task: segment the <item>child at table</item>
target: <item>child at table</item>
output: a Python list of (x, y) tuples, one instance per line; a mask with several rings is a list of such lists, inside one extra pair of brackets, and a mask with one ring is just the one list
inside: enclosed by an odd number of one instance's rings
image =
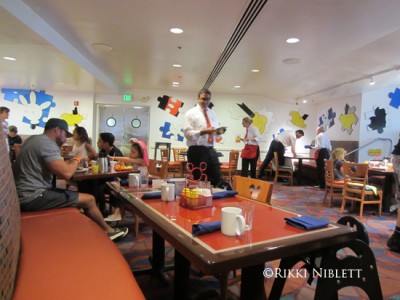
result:
[(127, 164), (132, 165), (135, 170), (139, 167), (147, 167), (149, 163), (149, 161), (146, 144), (142, 141), (139, 140), (135, 138), (131, 138), (129, 142), (131, 143), (129, 157), (119, 157), (109, 156), (110, 161), (114, 161), (121, 162)]
[[(147, 147), (145, 143), (135, 138), (131, 138), (129, 142), (131, 143), (129, 157), (117, 157), (109, 156), (110, 160), (132, 165), (134, 170), (141, 169), (147, 169), (149, 162)], [(107, 222), (113, 222), (122, 220), (121, 209), (117, 205), (117, 201), (110, 197), (110, 203), (116, 207), (112, 215), (110, 215), (104, 220)]]
[(332, 151), (331, 156), (333, 160), (334, 170), (334, 179), (337, 180), (343, 180), (343, 164), (345, 160), (344, 158), (347, 152), (344, 148), (336, 148)]
[(77, 152), (81, 152), (83, 153), (86, 160), (91, 160), (96, 158), (97, 157), (97, 153), (93, 146), (91, 144), (87, 132), (85, 128), (77, 125), (78, 124), (75, 124), (75, 128), (73, 132), (73, 136), (74, 144), (72, 150), (72, 154), (74, 154), (74, 156)]

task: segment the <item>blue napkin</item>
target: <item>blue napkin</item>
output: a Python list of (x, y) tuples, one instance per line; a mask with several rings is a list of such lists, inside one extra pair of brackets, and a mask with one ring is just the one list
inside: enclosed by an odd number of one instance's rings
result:
[(232, 197), (236, 195), (237, 193), (236, 191), (232, 190), (226, 190), (224, 191), (216, 192), (212, 194), (213, 199), (219, 199)]
[(328, 220), (324, 219), (320, 219), (309, 216), (299, 216), (297, 217), (285, 218), (287, 224), (304, 230), (308, 230), (320, 228), (328, 226), (329, 222)]
[(155, 191), (153, 192), (145, 192), (142, 197), (142, 199), (158, 199), (156, 198), (160, 199), (161, 197), (161, 191)]
[(128, 186), (129, 184), (129, 180), (128, 179), (124, 179), (120, 181), (120, 186)]
[(204, 234), (213, 232), (218, 231), (221, 229), (221, 221), (217, 221), (215, 222), (211, 222), (199, 224), (193, 224), (192, 227), (192, 232), (193, 236), (203, 235)]

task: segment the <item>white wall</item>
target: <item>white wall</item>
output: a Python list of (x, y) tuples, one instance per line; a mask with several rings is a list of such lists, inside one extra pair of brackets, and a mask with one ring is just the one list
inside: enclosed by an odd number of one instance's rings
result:
[(317, 115), (318, 117), (317, 122), (319, 125), (319, 117), (327, 114), (328, 110), (332, 108), (332, 110), (336, 115), (333, 126), (327, 128), (326, 133), (331, 140), (344, 141), (357, 141), (359, 137), (360, 120), (351, 127), (344, 126), (340, 120), (340, 116), (345, 115), (345, 110), (346, 104), (355, 109), (355, 114), (359, 120), (360, 119), (361, 113), (361, 95), (353, 95), (355, 96), (345, 97), (340, 99), (336, 99), (332, 101), (322, 103), (317, 106)]
[[(373, 156), (368, 155), (368, 149), (382, 149), (382, 158), (389, 155), (393, 149), (393, 147), (397, 142), (399, 138), (400, 126), (400, 110), (390, 105), (391, 99), (389, 96), (390, 93), (394, 93), (399, 86), (392, 86), (371, 92), (362, 94), (362, 115), (360, 125), (360, 146), (365, 145), (376, 139), (391, 139), (392, 143), (385, 140), (378, 140), (367, 147), (360, 150), (359, 161), (374, 159)], [(374, 110), (379, 107), (380, 109), (384, 108), (386, 113), (386, 124), (381, 133), (377, 130), (373, 130), (368, 126), (371, 124), (370, 117), (374, 117)]]
[[(267, 128), (263, 136), (263, 141), (260, 146), (261, 150), (265, 152), (268, 148), (272, 138), (272, 134), (278, 133), (280, 129), (291, 130), (303, 129), (307, 135), (298, 143), (299, 152), (304, 151), (304, 144), (308, 143), (314, 138), (316, 123), (315, 112), (317, 108), (313, 105), (300, 105), (280, 103), (263, 97), (221, 94), (213, 93), (212, 98), (213, 108), (216, 112), (222, 126), (228, 127), (227, 131), (222, 140), (215, 147), (225, 155), (220, 161), (227, 161), (229, 149), (243, 149), (243, 144), (235, 143), (235, 136), (239, 134), (244, 137), (244, 129), (241, 124), (242, 118), (248, 116), (237, 104), (245, 103), (252, 111), (268, 117)], [(197, 103), (197, 92), (167, 91), (167, 92), (147, 90), (137, 90), (132, 92), (133, 96), (133, 101), (129, 103), (124, 103), (121, 96), (104, 94), (95, 96), (95, 104), (145, 105), (150, 107), (150, 138), (149, 142), (150, 156), (153, 157), (154, 142), (170, 142), (173, 147), (186, 147), (186, 141), (178, 141), (175, 137), (167, 138), (163, 138), (160, 129), (167, 122), (171, 123), (172, 133), (177, 134), (184, 124), (184, 116), (185, 112)], [(176, 118), (168, 112), (158, 108), (159, 102), (157, 98), (165, 95), (171, 96), (173, 100), (179, 100), (185, 104), (179, 109), (179, 114)], [(301, 128), (296, 126), (291, 123), (291, 116), (288, 114), (292, 111), (297, 111), (302, 115), (306, 113), (310, 116), (306, 120), (306, 128)], [(263, 154), (262, 159), (266, 156)]]
[[(245, 103), (252, 111), (268, 117), (266, 129), (263, 135), (263, 141), (260, 145), (263, 159), (271, 141), (273, 134), (277, 134), (281, 129), (290, 130), (304, 129), (306, 136), (298, 141), (297, 152), (306, 152), (303, 145), (311, 143), (315, 136), (315, 129), (319, 123), (319, 117), (327, 116), (330, 107), (335, 114), (334, 125), (326, 130), (331, 140), (339, 140), (350, 141), (359, 140), (361, 146), (376, 138), (390, 138), (394, 144), (398, 141), (400, 129), (400, 110), (390, 105), (389, 93), (395, 92), (396, 86), (391, 86), (380, 90), (326, 102), (317, 105), (311, 104), (288, 104), (279, 102), (263, 97), (232, 94), (220, 94), (216, 93), (212, 95), (212, 102), (222, 125), (228, 127), (227, 132), (216, 148), (226, 154), (231, 149), (242, 149), (243, 145), (234, 142), (235, 136), (239, 134), (244, 135), (244, 130), (241, 124), (241, 119), (247, 115), (237, 104)], [(46, 93), (53, 97), (49, 117), (60, 117), (64, 114), (71, 114), (77, 100), (79, 104), (78, 109), (80, 120), (79, 125), (84, 126), (95, 142), (97, 138), (96, 104), (140, 105), (149, 107), (151, 124), (149, 142), (150, 156), (153, 157), (154, 142), (171, 142), (173, 146), (186, 147), (185, 141), (179, 141), (173, 136), (169, 138), (163, 138), (160, 129), (167, 122), (171, 123), (171, 131), (176, 137), (183, 125), (184, 115), (187, 110), (196, 104), (197, 92), (143, 90), (134, 90), (133, 95), (133, 101), (128, 103), (122, 101), (122, 96), (113, 94), (66, 93), (47, 91)], [(6, 101), (3, 93), (0, 98), (0, 106), (8, 106), (11, 110), (9, 124), (17, 126), (20, 134), (40, 134), (44, 129), (40, 127), (32, 129), (29, 124), (22, 121), (24, 114), (29, 108), (18, 101)], [(164, 95), (171, 96), (174, 101), (178, 100), (185, 104), (179, 110), (179, 114), (176, 118), (167, 111), (158, 108), (159, 102), (157, 98)], [(373, 112), (376, 107), (384, 108), (387, 114), (385, 127), (381, 133), (368, 127)], [(384, 156), (391, 152), (392, 143), (384, 141), (378, 141), (359, 152), (359, 161), (374, 158), (368, 155), (368, 149), (373, 148), (382, 149)], [(359, 119), (357, 123), (352, 125), (350, 130), (345, 130), (340, 120), (341, 115), (345, 114), (345, 107), (347, 103), (351, 109), (355, 108), (355, 114)], [(309, 115), (305, 122), (306, 127), (302, 128), (295, 125), (291, 122), (290, 112), (295, 112), (301, 116), (305, 114)], [(227, 155), (220, 160), (226, 161)]]
[[(71, 132), (73, 129), (73, 124), (76, 123), (86, 128), (89, 134), (93, 131), (94, 126), (93, 119), (93, 95), (89, 93), (60, 93), (46, 92), (46, 94), (52, 96), (51, 105), (49, 108), (49, 113), (47, 117), (41, 117), (44, 123), (46, 122), (48, 118), (66, 118), (69, 122)], [(5, 95), (1, 93), (0, 100), (0, 106), (5, 106), (11, 109), (8, 121), (9, 125), (16, 125), (20, 134), (25, 135), (41, 134), (45, 128), (38, 126), (34, 129), (32, 129), (29, 123), (23, 121), (24, 116), (28, 116), (32, 110), (31, 105), (35, 106), (35, 100), (38, 101), (32, 95), (32, 99), (25, 99), (27, 103), (23, 104), (17, 98), (12, 101), (4, 100)], [(72, 112), (75, 107), (77, 107), (78, 115), (73, 115)], [(29, 102), (33, 100), (33, 104)], [(79, 106), (74, 105), (79, 103)]]

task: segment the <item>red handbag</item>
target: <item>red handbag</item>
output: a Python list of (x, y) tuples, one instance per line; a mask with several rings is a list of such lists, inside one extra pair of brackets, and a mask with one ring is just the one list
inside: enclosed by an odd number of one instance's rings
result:
[(241, 158), (250, 159), (251, 159), (255, 158), (257, 153), (258, 145), (252, 145), (246, 144), (244, 148), (241, 152)]

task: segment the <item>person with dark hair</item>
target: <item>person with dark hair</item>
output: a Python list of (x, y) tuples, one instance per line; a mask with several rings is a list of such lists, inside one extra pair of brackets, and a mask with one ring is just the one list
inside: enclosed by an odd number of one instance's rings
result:
[(291, 149), (293, 156), (296, 156), (296, 140), (304, 136), (304, 130), (296, 130), (295, 132), (287, 130), (280, 134), (275, 138), (271, 142), (269, 149), (260, 169), (258, 177), (262, 179), (266, 168), (274, 158), (274, 152), (278, 152), (278, 157), (279, 165), (284, 165), (284, 159), (285, 147), (291, 147)]
[(111, 133), (105, 132), (99, 134), (99, 138), (97, 142), (97, 145), (100, 150), (99, 155), (101, 157), (105, 157), (110, 156), (114, 157), (115, 156), (120, 157), (124, 156), (120, 149), (114, 146), (115, 138), (113, 134)]
[[(216, 114), (209, 106), (211, 99), (211, 92), (207, 89), (201, 89), (198, 93), (197, 105), (186, 112), (184, 124), (184, 134), (186, 138), (188, 148), (187, 155), (188, 163), (191, 163), (195, 168), (199, 167), (202, 162), (206, 163), (206, 173), (208, 181), (210, 181), (213, 186), (219, 186), (222, 181), (220, 166), (217, 152), (214, 148), (215, 139), (214, 130), (220, 127), (220, 124)], [(200, 179), (200, 174), (193, 174), (196, 180)]]
[[(2, 106), (0, 108), (0, 122), (2, 125), (5, 136), (9, 135), (8, 134), (8, 122), (6, 121), (9, 117), (10, 109), (6, 107)], [(6, 137), (7, 148), (9, 150), (8, 140)]]
[[(12, 125), (8, 127), (8, 131), (7, 138), (9, 147), (9, 151), (11, 162), (14, 162), (16, 158), (17, 152), (17, 150), (20, 148), (16, 149), (16, 148), (21, 146), (22, 142), (22, 140), (21, 136), (18, 135), (18, 131), (17, 127)], [(18, 145), (16, 146), (14, 148), (14, 145)]]
[(400, 207), (400, 138), (398, 142), (394, 147), (394, 148), (392, 152), (392, 156), (393, 170), (396, 184), (397, 206), (397, 217), (396, 226), (392, 235), (388, 240), (387, 243), (388, 248), (392, 251), (400, 253), (400, 211), (399, 213)]
[[(244, 142), (246, 148), (248, 144), (248, 146), (253, 147), (254, 151), (250, 151), (249, 154), (243, 154), (246, 152), (242, 151), (242, 165), (241, 176), (248, 177), (248, 170), (250, 165), (250, 172), (251, 178), (256, 178), (256, 174), (257, 164), (260, 153), (259, 147), (258, 145), (261, 141), (261, 136), (258, 128), (252, 125), (253, 121), (250, 117), (246, 117), (242, 119), (242, 124), (246, 131), (244, 138), (239, 139)], [(248, 157), (245, 155), (249, 155)]]
[(21, 136), (18, 135), (18, 130), (16, 126), (11, 125), (8, 129), (8, 136), (7, 134), (8, 142), (9, 146), (12, 147), (15, 145), (13, 144), (22, 144), (22, 140)]
[[(131, 138), (129, 142), (131, 143), (129, 157), (119, 157), (109, 156), (110, 161), (116, 161), (121, 163), (128, 164), (132, 166), (135, 171), (142, 167), (147, 168), (149, 164), (149, 160), (147, 148), (146, 144), (142, 141), (135, 138)], [(118, 201), (115, 200), (111, 194), (110, 198), (110, 202), (112, 206), (116, 207), (112, 215), (110, 215), (104, 219), (107, 222), (111, 222), (120, 221), (122, 218), (121, 210), (118, 206)]]
[(76, 154), (78, 152), (83, 152), (85, 159), (91, 160), (96, 158), (97, 157), (97, 153), (93, 146), (91, 144), (87, 132), (85, 128), (77, 125), (76, 123), (73, 133), (74, 144), (72, 150), (72, 154)]
[(9, 117), (10, 109), (6, 107), (2, 106), (0, 108), (0, 121), (2, 122), (3, 126), (3, 130), (7, 130), (8, 128), (8, 123), (6, 121)]
[(315, 155), (316, 157), (317, 171), (318, 181), (319, 185), (315, 188), (325, 189), (325, 180), (324, 159), (328, 160), (330, 156), (330, 152), (332, 148), (330, 140), (325, 133), (325, 126), (318, 126), (316, 130), (317, 135), (315, 139), (315, 146), (309, 146), (310, 150), (311, 149), (317, 150)]
[(73, 136), (69, 131), (67, 121), (56, 118), (51, 118), (46, 122), (44, 133), (40, 135), (31, 135), (23, 144), (20, 153), (15, 161), (13, 169), (17, 192), (19, 198), (21, 211), (37, 211), (68, 207), (76, 207), (83, 210), (85, 214), (100, 226), (108, 235), (111, 240), (125, 236), (128, 232), (128, 228), (115, 229), (109, 226), (104, 220), (96, 204), (94, 196), (89, 194), (81, 193), (69, 190), (59, 189), (53, 186), (53, 174), (62, 179), (68, 179), (72, 177), (76, 171), (81, 159), (83, 158), (83, 154), (79, 152), (72, 158), (65, 162), (61, 155), (60, 146), (65, 143), (67, 137)]

